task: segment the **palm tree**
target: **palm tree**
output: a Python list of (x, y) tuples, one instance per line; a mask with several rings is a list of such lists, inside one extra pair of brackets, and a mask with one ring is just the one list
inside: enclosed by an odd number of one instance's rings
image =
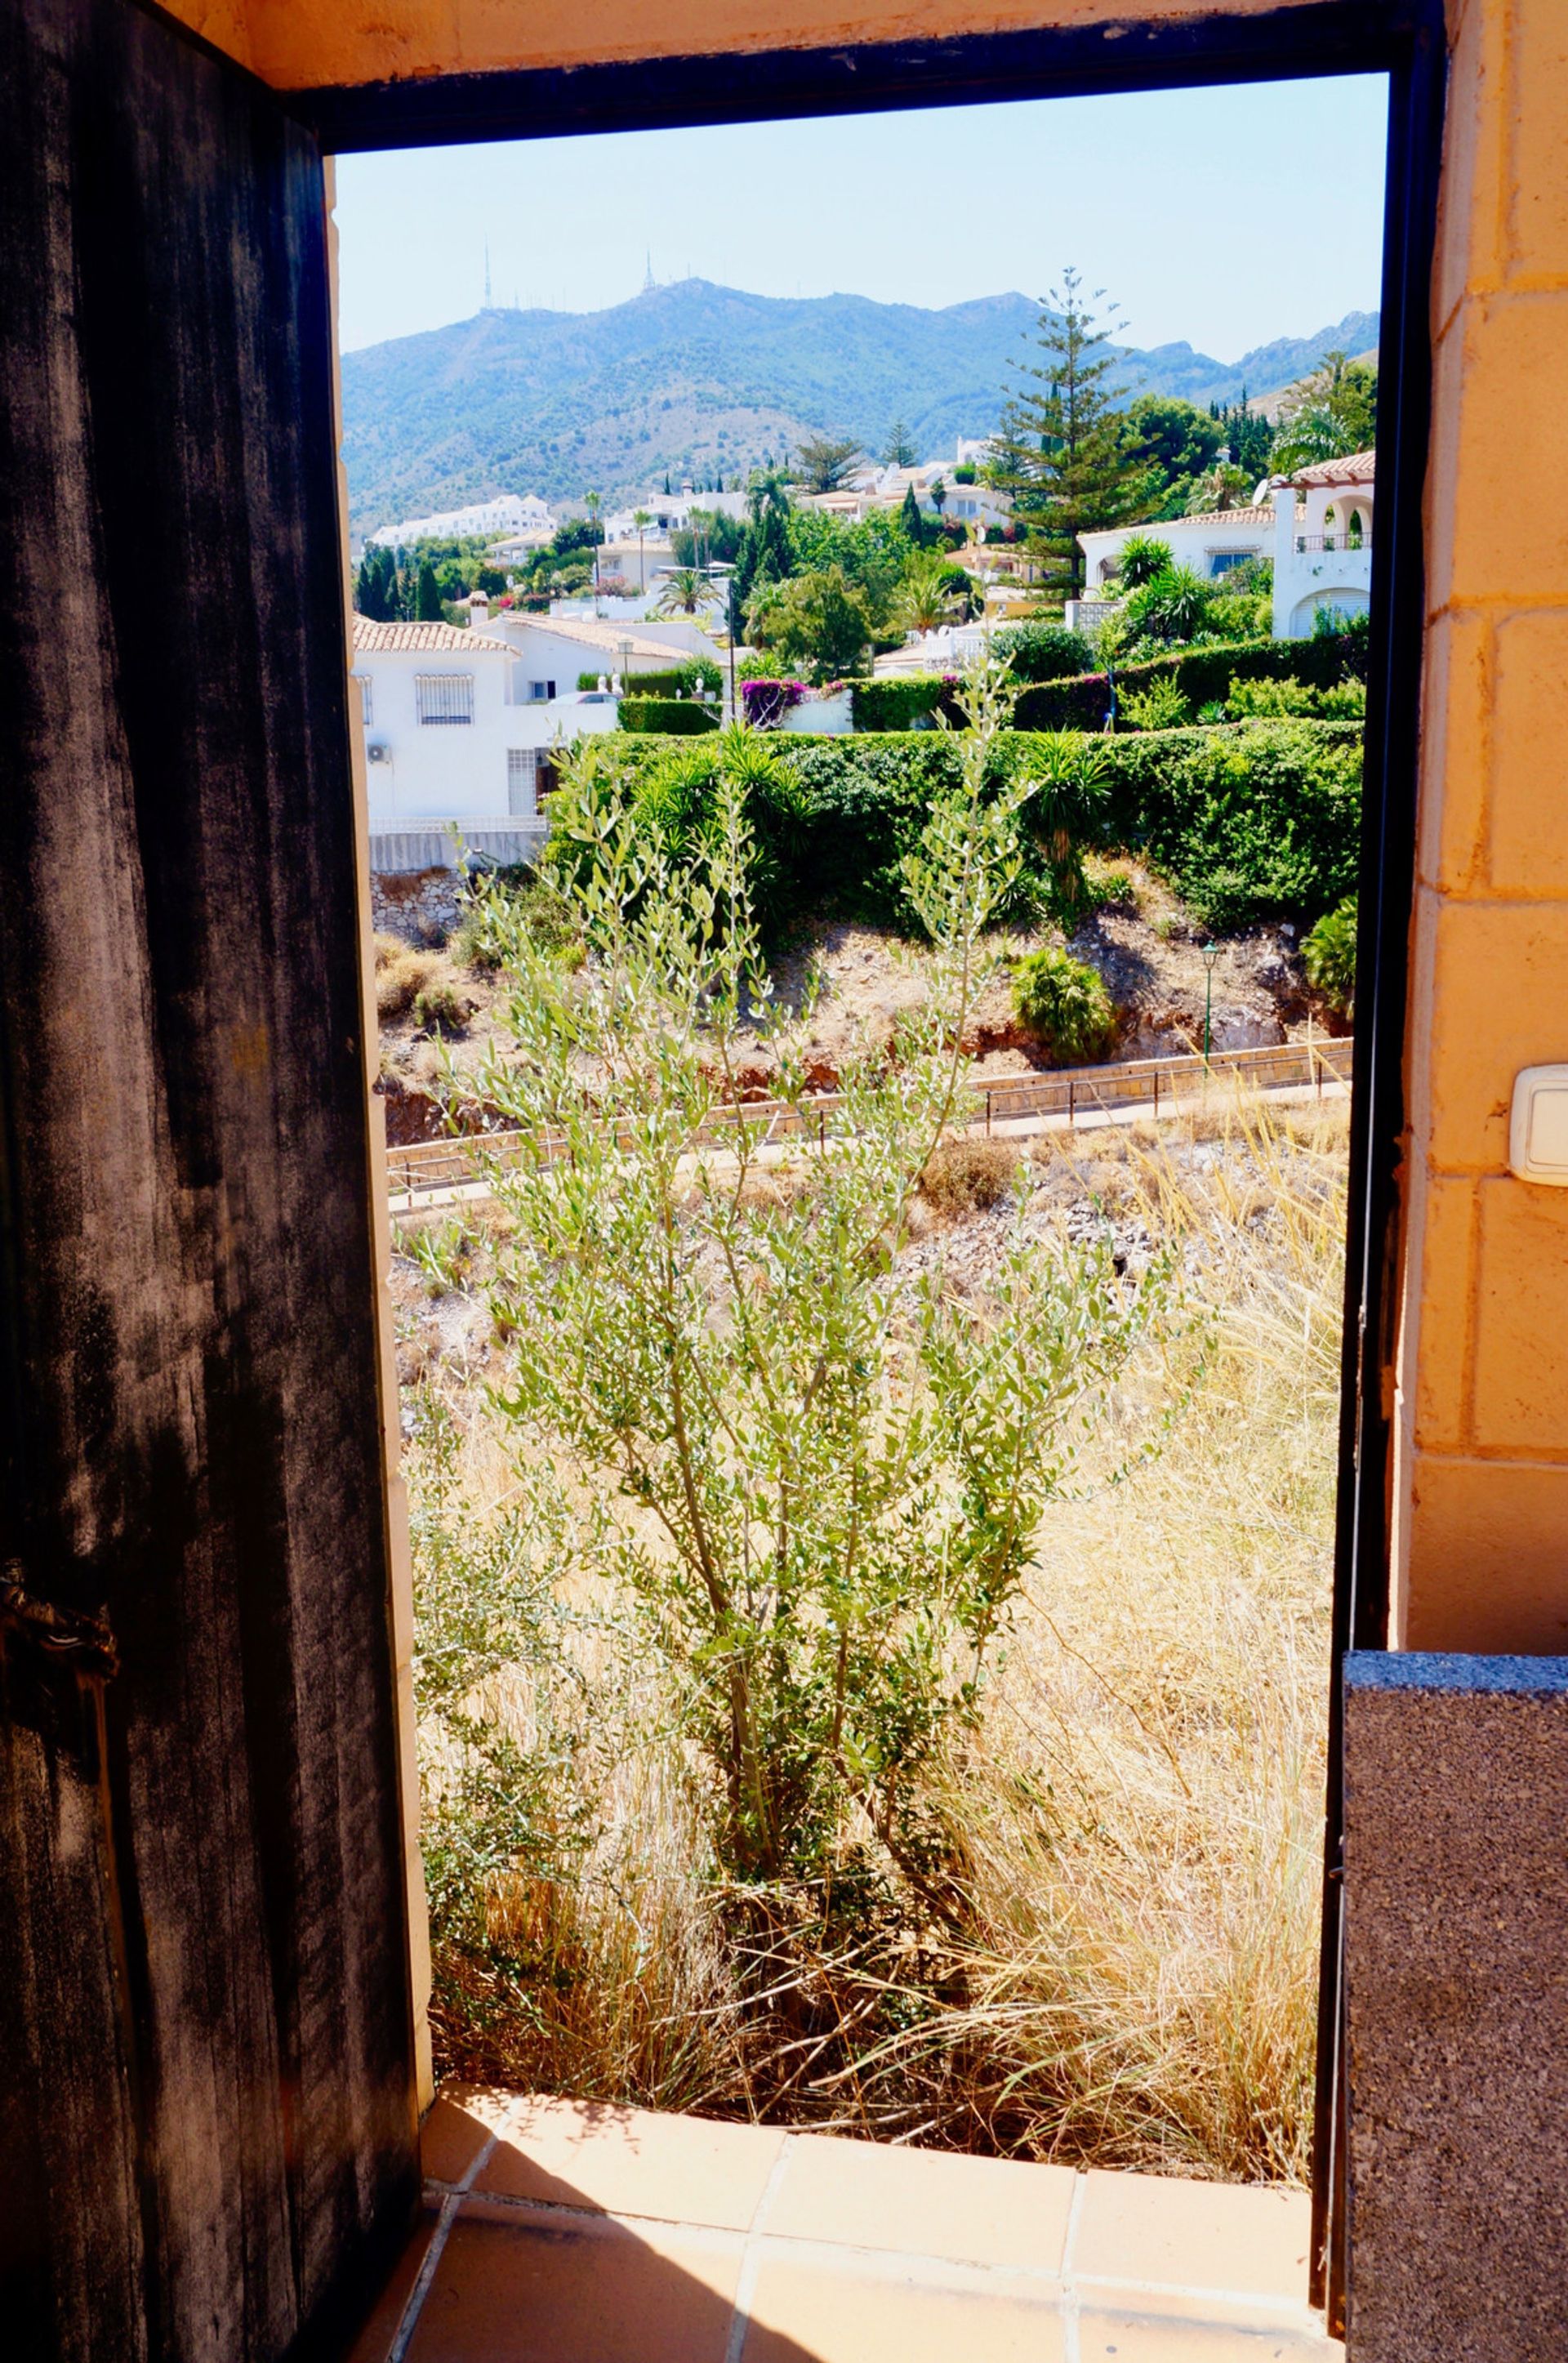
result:
[(906, 630), (922, 634), (938, 628), (953, 613), (954, 596), (948, 579), (951, 562), (944, 554), (933, 551), (912, 557), (906, 567), (899, 596), (898, 615)]
[(665, 616), (683, 615), (695, 616), (701, 607), (712, 604), (717, 596), (712, 581), (702, 570), (693, 567), (673, 569), (667, 578), (655, 611)]
[(639, 507), (634, 512), (632, 520), (637, 531), (639, 549), (639, 590), (646, 593), (646, 571), (644, 561), (644, 538), (646, 528), (653, 521), (650, 513)]

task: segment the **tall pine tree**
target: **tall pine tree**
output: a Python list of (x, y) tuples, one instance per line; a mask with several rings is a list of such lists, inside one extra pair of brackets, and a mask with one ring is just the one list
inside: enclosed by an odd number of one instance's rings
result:
[(1112, 382), (1115, 361), (1104, 340), (1126, 325), (1117, 318), (1097, 319), (1091, 306), (1102, 300), (1102, 290), (1085, 297), (1077, 272), (1068, 269), (1041, 307), (1034, 341), (1043, 360), (1015, 364), (1021, 383), (1006, 405), (990, 471), (992, 482), (1011, 495), (1015, 516), (1048, 595), (1073, 598), (1082, 587), (1085, 560), (1077, 538), (1081, 531), (1114, 527), (1143, 513), (1155, 487), (1150, 471), (1129, 447), (1121, 405), (1124, 389)]

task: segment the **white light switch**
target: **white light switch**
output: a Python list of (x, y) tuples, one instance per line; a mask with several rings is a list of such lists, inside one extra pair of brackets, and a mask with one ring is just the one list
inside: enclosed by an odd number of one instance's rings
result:
[(1514, 1175), (1535, 1182), (1568, 1186), (1568, 1064), (1535, 1067), (1522, 1071), (1516, 1079), (1511, 1111), (1509, 1160)]

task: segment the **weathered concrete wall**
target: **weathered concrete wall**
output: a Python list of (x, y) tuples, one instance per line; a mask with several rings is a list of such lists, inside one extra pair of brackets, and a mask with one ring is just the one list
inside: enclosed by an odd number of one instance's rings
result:
[(1506, 1169), (1512, 1078), (1523, 1065), (1568, 1058), (1568, 471), (1562, 464), (1562, 392), (1568, 367), (1568, 14), (1558, 0), (1456, 0), (1439, 250), (1432, 300), (1436, 390), (1428, 494), (1429, 602), (1419, 865), (1408, 1046), (1411, 1118), (1407, 1266), (1394, 1479), (1397, 1638), (1408, 1647), (1546, 1651), (1568, 1648), (1568, 1193), (1515, 1182)]
[(1355, 2363), (1539, 2363), (1568, 2354), (1568, 2192), (1562, 2171), (1562, 2127), (1568, 2121), (1568, 1659), (1446, 1657), (1412, 1654), (1352, 1655), (1346, 1671), (1346, 1942), (1349, 2053), (1350, 2352)]

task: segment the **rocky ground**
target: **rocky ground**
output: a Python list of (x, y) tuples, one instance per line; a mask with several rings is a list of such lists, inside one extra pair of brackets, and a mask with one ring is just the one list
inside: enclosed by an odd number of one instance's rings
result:
[[(1112, 1059), (1176, 1055), (1202, 1048), (1207, 977), (1202, 936), (1170, 893), (1137, 862), (1119, 860), (1092, 865), (1099, 904), (1071, 938), (1070, 949), (1102, 974), (1120, 1016)], [(775, 985), (784, 1005), (801, 1007), (813, 970), (821, 983), (812, 1013), (808, 1072), (814, 1088), (833, 1089), (843, 1062), (855, 1050), (888, 1041), (901, 1013), (915, 1007), (923, 993), (922, 951), (884, 930), (835, 920), (812, 924), (775, 965)], [(1220, 938), (1212, 980), (1211, 1042), (1219, 1049), (1242, 1048), (1344, 1030), (1307, 983), (1295, 929), (1286, 925)], [(394, 1144), (436, 1137), (444, 1128), (431, 1095), (444, 1048), (409, 1012), (381, 1023), (381, 1089), (388, 1104), (388, 1137)], [(966, 1038), (977, 1082), (1024, 1073), (1049, 1062), (1012, 1016), (1008, 964), (1046, 939), (1043, 932), (1019, 930), (1000, 940), (1001, 968), (977, 1002)], [(376, 926), (413, 948), (442, 947), (459, 917), (458, 883), (451, 871), (376, 882)], [(445, 1041), (459, 1070), (476, 1065), (496, 1038), (496, 986), (472, 969), (456, 969), (452, 980), (469, 1012), (461, 1031), (448, 1029)], [(741, 1072), (744, 1088), (766, 1096), (771, 1074), (767, 1046), (758, 1038)]]

